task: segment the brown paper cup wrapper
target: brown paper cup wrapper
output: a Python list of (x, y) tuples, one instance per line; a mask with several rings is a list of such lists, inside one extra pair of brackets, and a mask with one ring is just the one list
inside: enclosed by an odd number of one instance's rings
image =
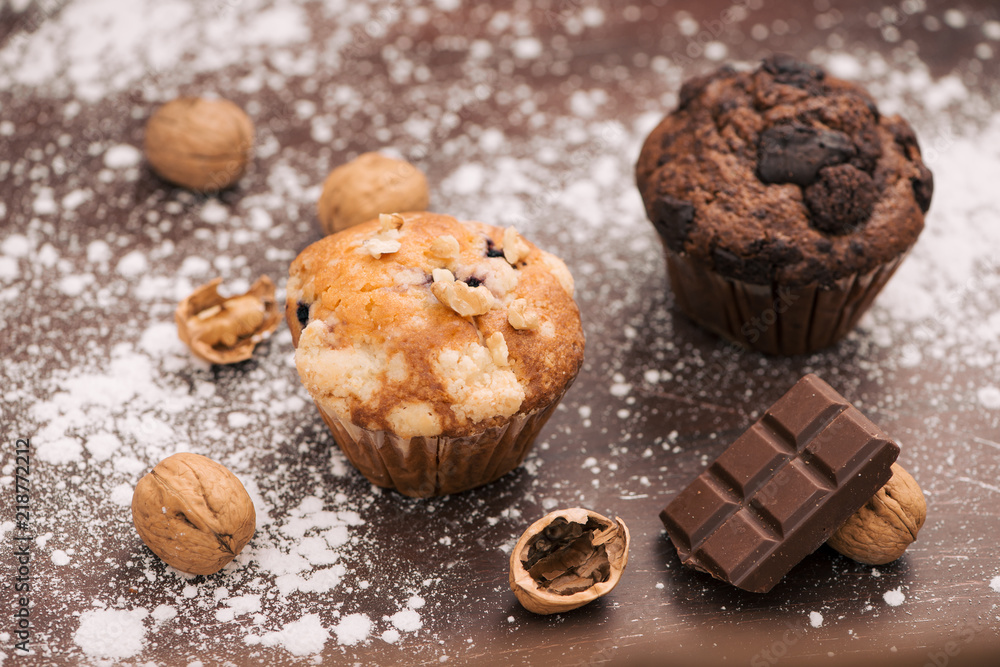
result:
[(317, 406), (338, 445), (350, 462), (370, 481), (377, 486), (392, 488), (408, 496), (422, 498), (461, 492), (492, 482), (519, 466), (524, 460), (536, 437), (562, 398), (564, 392), (546, 407), (526, 414), (515, 414), (506, 425), (486, 429), (482, 433), (461, 437), (444, 436), (403, 438), (388, 432), (364, 429), (345, 421)]
[(684, 314), (705, 328), (737, 344), (769, 354), (790, 355), (811, 353), (834, 344), (851, 331), (904, 259), (906, 253), (866, 273), (859, 273), (841, 279), (829, 286), (814, 284), (796, 287), (754, 284), (726, 278), (694, 261), (665, 247), (669, 277), (678, 307)]

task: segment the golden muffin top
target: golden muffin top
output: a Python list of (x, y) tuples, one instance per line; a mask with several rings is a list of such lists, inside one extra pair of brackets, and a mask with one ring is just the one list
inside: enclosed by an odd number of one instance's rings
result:
[(385, 430), (402, 437), (469, 435), (506, 422), (511, 416), (542, 409), (561, 396), (575, 377), (583, 360), (584, 339), (579, 312), (573, 297), (573, 280), (564, 262), (522, 238), (512, 227), (502, 228), (433, 213), (389, 214), (326, 237), (308, 247), (291, 263), (285, 312), (296, 346), (295, 362), (303, 383), (319, 407), (341, 419), (370, 430)]

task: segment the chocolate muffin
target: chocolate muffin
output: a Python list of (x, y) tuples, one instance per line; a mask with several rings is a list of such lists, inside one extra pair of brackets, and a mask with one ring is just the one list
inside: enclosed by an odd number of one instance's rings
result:
[(933, 176), (922, 161), (917, 139), (909, 124), (899, 116), (881, 116), (872, 98), (859, 86), (827, 75), (822, 68), (777, 54), (752, 71), (739, 71), (727, 66), (683, 84), (678, 105), (647, 137), (636, 166), (636, 179), (648, 215), (663, 242), (672, 287), (680, 310), (702, 326), (742, 345), (773, 354), (809, 353), (837, 342), (852, 329), (920, 235), (933, 191)]
[(307, 247), (292, 263), (287, 288), (286, 318), (296, 347), (295, 360), (301, 379), (346, 457), (373, 483), (417, 498), (458, 492), (491, 482), (517, 467), (579, 371), (583, 360), (584, 338), (570, 272), (561, 260), (528, 242), (515, 231), (433, 213), (389, 214), (333, 234)]

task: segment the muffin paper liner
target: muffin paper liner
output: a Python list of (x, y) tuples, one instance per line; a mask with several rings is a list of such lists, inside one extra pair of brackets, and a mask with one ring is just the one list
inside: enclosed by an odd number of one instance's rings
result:
[(372, 483), (381, 487), (393, 488), (408, 496), (422, 498), (461, 492), (492, 482), (516, 468), (523, 462), (537, 435), (565, 394), (565, 390), (546, 407), (525, 414), (517, 413), (504, 425), (487, 429), (480, 433), (461, 437), (440, 436), (404, 438), (385, 431), (374, 431), (358, 427), (317, 406), (338, 445), (350, 462)]
[(789, 355), (810, 353), (834, 344), (844, 337), (853, 328), (906, 256), (906, 252), (866, 273), (859, 273), (840, 279), (830, 286), (816, 284), (794, 287), (754, 284), (723, 277), (716, 272), (664, 246), (671, 285), (680, 311), (703, 327), (739, 345), (770, 354)]

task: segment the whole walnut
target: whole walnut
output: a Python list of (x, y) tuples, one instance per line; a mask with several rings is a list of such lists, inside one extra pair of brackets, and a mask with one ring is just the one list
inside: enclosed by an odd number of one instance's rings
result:
[(325, 180), (322, 193), (318, 203), (318, 216), (325, 234), (331, 234), (376, 218), (381, 214), (424, 211), (429, 205), (428, 183), (424, 174), (414, 166), (404, 161), (393, 159), (376, 152), (369, 152), (333, 170)]
[(206, 192), (221, 190), (235, 183), (243, 174), (252, 156), (254, 141), (254, 124), (242, 109), (228, 100), (191, 97), (182, 97), (164, 104), (150, 118), (146, 127), (144, 147), (147, 159), (156, 173), (166, 180), (197, 191)]
[(167, 564), (190, 574), (211, 574), (217, 572), (234, 558), (254, 535), (256, 516), (252, 501), (239, 479), (223, 465), (204, 456), (190, 453), (177, 453), (163, 460), (138, 482), (132, 500), (133, 522), (143, 542)]
[(906, 470), (894, 462), (891, 467), (892, 477), (872, 498), (853, 515), (828, 539), (827, 544), (842, 554), (862, 563), (873, 565), (886, 564), (899, 558), (910, 544), (916, 540), (919, 531), (925, 522), (927, 509), (924, 496), (918, 484)]

